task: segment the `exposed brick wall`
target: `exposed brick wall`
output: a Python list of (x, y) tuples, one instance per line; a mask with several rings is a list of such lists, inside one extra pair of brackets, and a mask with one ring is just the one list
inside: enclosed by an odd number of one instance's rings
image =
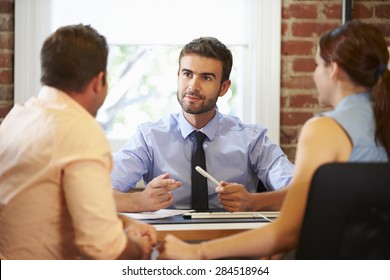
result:
[[(322, 108), (317, 105), (316, 90), (311, 76), (314, 69), (314, 57), (318, 36), (328, 29), (339, 25), (341, 21), (342, 5), (342, 0), (282, 0), (282, 49), (281, 98), (281, 146), (293, 162), (294, 160), (298, 134), (304, 122), (315, 114), (329, 108)], [(13, 58), (14, 0), (0, 0), (0, 123), (13, 105)], [(354, 0), (354, 10), (353, 17), (378, 26), (382, 31), (390, 45), (390, 0)]]
[(14, 0), (0, 0), (0, 123), (13, 106), (13, 63), (14, 41)]
[[(281, 91), (281, 146), (291, 160), (294, 161), (295, 157), (297, 138), (304, 122), (320, 111), (328, 110), (329, 108), (320, 107), (317, 102), (316, 91), (314, 83), (312, 79), (312, 73), (315, 68), (314, 61), (316, 46), (319, 36), (325, 31), (336, 26), (340, 25), (342, 16), (342, 0), (326, 0), (320, 1), (308, 0), (304, 1), (300, 0), (283, 0), (282, 19), (282, 56)], [(370, 0), (354, 0), (353, 13), (353, 18), (369, 23), (375, 24), (382, 32), (390, 46), (390, 0), (384, 0), (378, 1)]]

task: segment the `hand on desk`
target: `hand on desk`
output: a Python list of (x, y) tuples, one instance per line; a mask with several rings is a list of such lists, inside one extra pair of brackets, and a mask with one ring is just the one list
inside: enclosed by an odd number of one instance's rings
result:
[(140, 200), (139, 202), (143, 204), (142, 211), (148, 211), (153, 212), (161, 209), (166, 208), (173, 203), (173, 196), (171, 193), (171, 191), (181, 186), (182, 184), (181, 182), (174, 179), (170, 179), (168, 172), (155, 178), (146, 185), (145, 190), (141, 192), (140, 196)]
[(246, 211), (253, 211), (254, 207), (253, 206), (253, 200), (252, 198), (253, 194), (249, 193), (246, 189), (244, 185), (235, 183), (230, 183), (222, 181), (220, 186), (217, 187), (216, 190), (221, 203), (224, 209), (231, 212)]
[(158, 246), (159, 255), (158, 258), (160, 260), (168, 259), (183, 260), (190, 260), (201, 259), (201, 248), (199, 244), (190, 244), (183, 241), (170, 234), (168, 234), (162, 242)]
[(122, 215), (119, 215), (123, 223), (125, 231), (130, 239), (137, 243), (140, 248), (142, 252), (142, 256), (141, 259), (150, 259), (152, 251), (154, 245), (155, 246), (157, 242), (157, 233), (155, 227), (151, 225), (131, 219)]

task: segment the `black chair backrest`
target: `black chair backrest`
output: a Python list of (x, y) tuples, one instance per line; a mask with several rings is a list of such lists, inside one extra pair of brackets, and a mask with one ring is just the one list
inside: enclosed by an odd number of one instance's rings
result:
[(268, 191), (267, 190), (265, 186), (261, 180), (258, 181), (257, 189), (257, 193), (264, 192)]
[(297, 259), (390, 259), (390, 163), (332, 163), (320, 166), (313, 176), (296, 256)]

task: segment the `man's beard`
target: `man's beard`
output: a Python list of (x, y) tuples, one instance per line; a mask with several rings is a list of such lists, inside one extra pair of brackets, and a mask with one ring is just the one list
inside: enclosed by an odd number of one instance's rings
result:
[(197, 108), (192, 108), (192, 106), (190, 105), (185, 105), (187, 104), (183, 101), (185, 96), (194, 96), (202, 100), (204, 100), (204, 98), (196, 92), (190, 91), (184, 91), (182, 95), (180, 100), (179, 96), (179, 92), (177, 92), (177, 98), (179, 103), (184, 111), (191, 114), (201, 114), (209, 111), (213, 109), (216, 105), (218, 98), (218, 93), (217, 93), (215, 98), (211, 99), (206, 103)]

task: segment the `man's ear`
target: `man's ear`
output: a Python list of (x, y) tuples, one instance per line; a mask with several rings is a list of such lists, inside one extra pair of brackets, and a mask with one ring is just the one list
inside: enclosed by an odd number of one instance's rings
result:
[(106, 73), (102, 71), (103, 72), (99, 72), (94, 78), (93, 77), (91, 82), (92, 84), (93, 91), (97, 93), (101, 91), (103, 87), (105, 87), (107, 81), (106, 80)]
[(231, 80), (226, 80), (222, 83), (221, 88), (219, 94), (220, 98), (221, 97), (226, 94), (226, 93), (230, 87), (231, 85)]
[(340, 74), (340, 69), (339, 65), (335, 62), (332, 61), (330, 67), (330, 72), (331, 78), (338, 78), (339, 72)]
[(103, 88), (106, 84), (107, 80), (106, 81), (107, 77), (106, 73), (103, 73), (102, 82)]

